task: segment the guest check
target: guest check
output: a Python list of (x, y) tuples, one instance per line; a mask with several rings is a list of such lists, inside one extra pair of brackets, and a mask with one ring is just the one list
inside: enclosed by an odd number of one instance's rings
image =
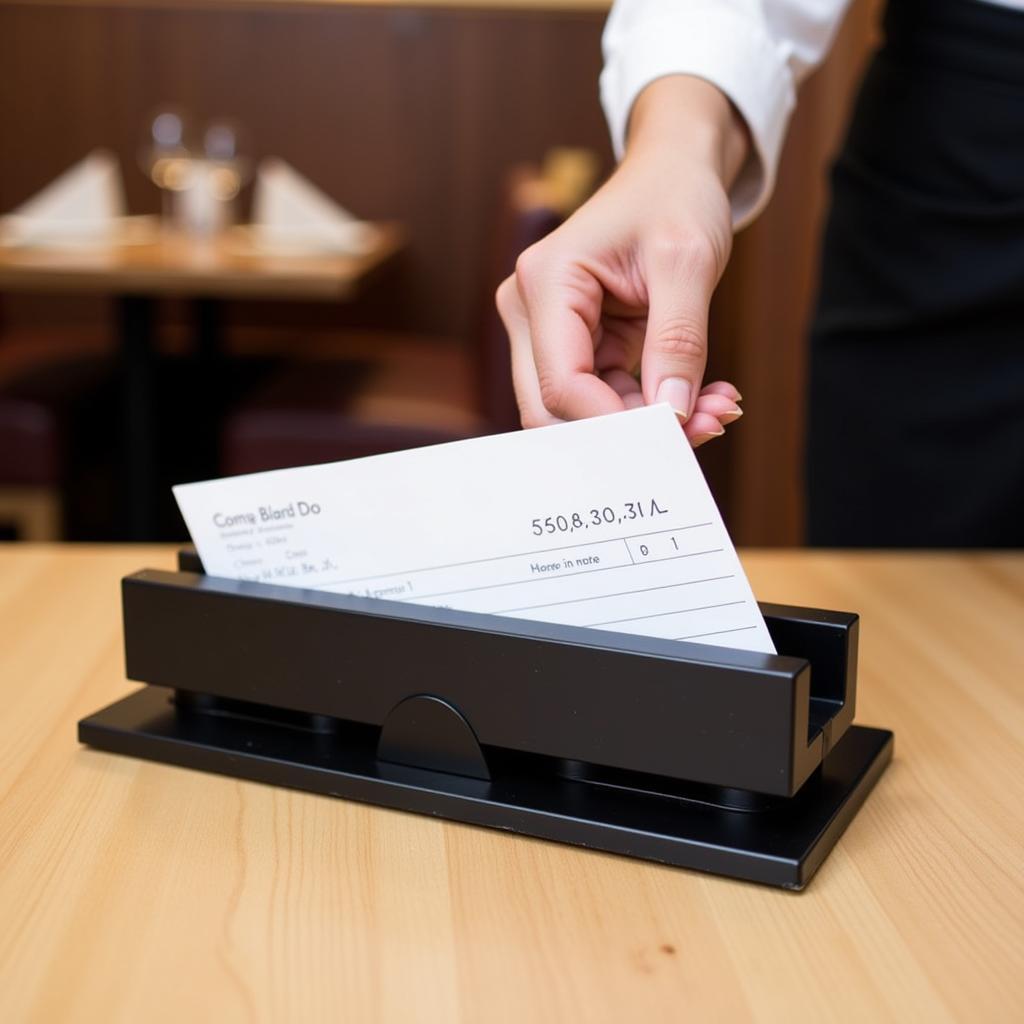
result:
[(698, 463), (669, 405), (658, 405), (609, 416), (350, 461), (181, 485), (173, 490), (207, 574), (635, 634), (775, 653), (767, 628)]

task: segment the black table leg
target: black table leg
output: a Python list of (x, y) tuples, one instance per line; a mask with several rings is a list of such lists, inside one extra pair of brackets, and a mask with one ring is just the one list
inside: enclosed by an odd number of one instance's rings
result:
[(209, 297), (195, 299), (193, 309), (196, 350), (201, 365), (210, 370), (219, 370), (223, 354), (223, 304), (220, 300)]
[(127, 538), (139, 541), (156, 539), (158, 531), (156, 516), (157, 484), (156, 355), (154, 338), (155, 300), (146, 296), (123, 296), (118, 301), (119, 330), (121, 351), (122, 437), (122, 482), (119, 499), (123, 504), (122, 517)]
[(195, 441), (189, 467), (191, 479), (208, 479), (219, 475), (219, 439), (222, 413), (229, 385), (224, 346), (224, 304), (216, 298), (202, 297), (192, 301), (195, 365), (192, 388), (194, 402), (192, 412)]

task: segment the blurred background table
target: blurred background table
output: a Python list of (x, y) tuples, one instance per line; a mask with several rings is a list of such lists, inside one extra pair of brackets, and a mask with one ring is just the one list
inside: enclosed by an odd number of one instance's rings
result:
[[(123, 452), (120, 505), (126, 539), (152, 539), (159, 531), (157, 519), (158, 478), (157, 425), (160, 417), (174, 414), (157, 400), (156, 300), (169, 296), (188, 300), (192, 309), (198, 372), (193, 375), (194, 388), (186, 400), (190, 417), (205, 417), (207, 445), (215, 441), (214, 414), (219, 382), (219, 360), (223, 353), (222, 303), (234, 299), (306, 302), (346, 302), (355, 297), (370, 277), (402, 250), (403, 232), (397, 224), (377, 224), (374, 244), (363, 254), (261, 250), (243, 225), (208, 239), (162, 231), (156, 218), (130, 218), (132, 230), (123, 241), (62, 247), (0, 246), (0, 292), (40, 292), (56, 296), (72, 293), (95, 293), (116, 299)], [(217, 475), (213, 462), (204, 475)], [(203, 426), (194, 424), (202, 438)]]
[(1024, 879), (1021, 872), (1024, 794), (1024, 556), (749, 552), (744, 559), (756, 593), (765, 600), (858, 610), (862, 618), (858, 721), (895, 729), (896, 758), (807, 891), (794, 894), (406, 814), (96, 752), (77, 746), (76, 720), (124, 694), (118, 579), (141, 566), (172, 567), (170, 547), (0, 547), (0, 1020), (22, 1020), (571, 1021), (987, 1021), (1018, 1021), (1024, 1008)]
[(365, 254), (349, 255), (326, 252), (264, 252), (250, 240), (244, 225), (209, 239), (153, 230), (137, 241), (131, 239), (123, 244), (92, 244), (58, 248), (0, 246), (0, 291), (84, 292), (149, 297), (292, 299), (306, 301), (344, 301), (354, 297), (368, 277), (400, 251), (404, 240), (401, 228), (394, 223), (377, 225), (377, 243)]

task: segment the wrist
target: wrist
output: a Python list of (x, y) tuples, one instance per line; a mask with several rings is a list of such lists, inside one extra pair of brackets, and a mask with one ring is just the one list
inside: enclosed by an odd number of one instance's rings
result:
[(750, 148), (749, 134), (745, 122), (727, 97), (711, 83), (694, 76), (679, 74), (656, 79), (642, 91), (633, 105), (628, 126), (624, 162), (669, 153), (708, 165), (717, 176), (726, 192), (730, 189), (746, 159)]

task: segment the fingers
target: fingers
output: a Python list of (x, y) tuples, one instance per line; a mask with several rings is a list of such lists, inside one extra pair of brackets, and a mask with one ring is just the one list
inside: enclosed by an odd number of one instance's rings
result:
[(683, 426), (683, 430), (692, 447), (696, 448), (713, 439), (722, 436), (725, 432), (725, 428), (716, 417), (708, 413), (695, 411), (690, 418)]
[[(697, 447), (716, 437), (722, 436), (726, 425), (735, 421), (742, 416), (742, 411), (734, 401), (725, 395), (705, 388), (697, 399), (694, 412), (684, 425), (683, 430), (693, 447)], [(739, 393), (730, 385), (725, 386), (731, 393)]]
[[(694, 411), (682, 427), (693, 448), (697, 447), (716, 437), (723, 436), (725, 426), (739, 419), (744, 414), (730, 395), (740, 395), (736, 388), (726, 382), (716, 382), (705, 387), (696, 401)], [(644, 405), (639, 383), (634, 376), (620, 369), (612, 369), (602, 374), (604, 380), (620, 395), (627, 409), (638, 408)]]
[(698, 398), (695, 410), (714, 416), (723, 426), (736, 421), (743, 415), (742, 410), (736, 402), (722, 394), (714, 393), (708, 393), (705, 389)]
[[(561, 418), (551, 414), (542, 401), (533, 354), (529, 321), (514, 278), (509, 277), (497, 290), (497, 304), (510, 338), (513, 381), (523, 426), (529, 428), (562, 422)], [(724, 427), (743, 415), (737, 403), (742, 399), (737, 389), (729, 382), (717, 381), (704, 386), (694, 405), (694, 410), (682, 429), (694, 448), (724, 433)], [(606, 338), (599, 347), (597, 361), (598, 365), (617, 364), (599, 370), (604, 384), (616, 394), (625, 409), (638, 408), (645, 404), (640, 384), (632, 373), (623, 368), (632, 359), (633, 339), (623, 338), (621, 345), (606, 344), (614, 339)]]
[(713, 249), (697, 240), (658, 239), (649, 244), (644, 255), (648, 293), (649, 310), (642, 362), (642, 390), (647, 404), (665, 401), (685, 420), (693, 414), (707, 359), (707, 326), (710, 298), (718, 276)]
[(626, 409), (633, 409), (642, 407), (644, 403), (639, 383), (633, 375), (620, 368), (616, 368), (602, 372), (602, 377), (605, 381), (622, 399)]
[(563, 421), (548, 412), (542, 401), (532, 351), (532, 345), (528, 318), (513, 277), (509, 277), (499, 287), (496, 294), (496, 303), (509, 337), (513, 384), (523, 428), (530, 428), (554, 424)]
[(619, 395), (594, 372), (595, 338), (599, 329), (604, 290), (601, 284), (583, 267), (551, 254), (551, 247), (543, 243), (526, 251), (518, 261), (515, 277), (521, 307), (525, 307), (540, 400), (548, 415), (561, 419), (576, 419), (620, 411), (626, 407)]
[[(718, 274), (695, 246), (661, 246), (651, 258), (648, 287), (650, 299), (646, 327), (634, 307), (609, 305), (601, 283), (581, 268), (569, 265), (561, 270), (536, 248), (520, 261), (516, 274), (504, 281), (497, 293), (498, 307), (510, 336), (513, 379), (524, 427), (541, 426), (666, 400), (684, 416), (684, 432), (694, 448), (724, 433), (724, 427), (742, 416), (738, 389), (722, 380), (700, 387), (706, 361), (707, 306)], [(641, 346), (642, 386), (632, 373)]]
[(723, 395), (736, 403), (742, 401), (742, 396), (732, 383), (724, 381), (717, 381), (706, 385), (702, 390), (700, 395), (714, 394)]

